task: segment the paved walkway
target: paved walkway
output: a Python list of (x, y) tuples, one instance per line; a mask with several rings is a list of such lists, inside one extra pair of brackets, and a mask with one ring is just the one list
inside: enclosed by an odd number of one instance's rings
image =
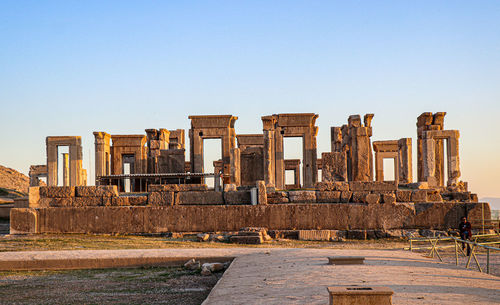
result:
[[(231, 265), (205, 301), (203, 305), (220, 304), (328, 304), (328, 294), (325, 287), (337, 285), (352, 285), (387, 286), (394, 290), (393, 304), (500, 304), (500, 278), (447, 264), (443, 264), (411, 252), (384, 250), (355, 250), (231, 248), (229, 249), (175, 249), (131, 250), (85, 250), (65, 251), (9, 252), (0, 253), (0, 267), (8, 264), (12, 266), (21, 262), (41, 263), (50, 261), (52, 265), (69, 261), (76, 268), (79, 262), (97, 261), (108, 262), (133, 262), (163, 259), (169, 261), (180, 261), (190, 257), (205, 258), (236, 257)], [(327, 265), (327, 257), (335, 255), (357, 255), (366, 257), (365, 265), (351, 265), (339, 266)]]

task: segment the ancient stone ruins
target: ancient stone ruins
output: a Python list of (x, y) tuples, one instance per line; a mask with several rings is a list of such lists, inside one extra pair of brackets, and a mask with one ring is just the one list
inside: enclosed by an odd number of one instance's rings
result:
[[(426, 111), (417, 118), (417, 165), (416, 182), (412, 170), (412, 138), (371, 142), (373, 114), (348, 116), (347, 124), (331, 128), (331, 152), (325, 152), (318, 158), (316, 138), (319, 129), (315, 124), (318, 115), (313, 113), (277, 114), (262, 117), (262, 134), (237, 134), (235, 128), (237, 117), (230, 115), (189, 116), (191, 127), (188, 133), (190, 143), (189, 162), (186, 157), (185, 130), (147, 129), (143, 135), (111, 135), (103, 131), (95, 132), (95, 172), (96, 186), (86, 186), (86, 170), (82, 168), (81, 137), (46, 137), (47, 164), (31, 166), (29, 199), (11, 212), (11, 232), (16, 233), (55, 233), (60, 232), (91, 233), (140, 233), (234, 231), (244, 227), (263, 227), (276, 230), (341, 230), (408, 229), (412, 228), (443, 229), (456, 226), (461, 216), (490, 218), (489, 204), (478, 204), (477, 195), (468, 191), (467, 183), (460, 181), (459, 146), (459, 131), (444, 129), (445, 112), (431, 113)], [(204, 139), (221, 139), (221, 160), (214, 162), (214, 173), (205, 173), (203, 165)], [(284, 137), (300, 137), (303, 144), (303, 160), (284, 160)], [(394, 159), (394, 181), (384, 180), (383, 159)], [(286, 170), (294, 172), (293, 184), (285, 184)], [(59, 146), (68, 146), (68, 152), (58, 159)], [(38, 186), (41, 177), (46, 177), (47, 186)], [(213, 187), (205, 183), (209, 176), (215, 180)], [(63, 169), (62, 175), (58, 175), (58, 167)]]

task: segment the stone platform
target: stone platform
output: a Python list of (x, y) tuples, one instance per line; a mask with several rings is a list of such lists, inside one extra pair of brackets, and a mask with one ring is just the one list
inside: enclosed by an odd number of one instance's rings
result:
[[(0, 253), (0, 267), (19, 265), (28, 262), (41, 266), (49, 262), (58, 266), (71, 265), (75, 268), (92, 260), (106, 262), (128, 261), (135, 267), (138, 262), (162, 258), (168, 261), (181, 261), (187, 258), (209, 259), (207, 258), (228, 259), (234, 258), (233, 262), (203, 304), (327, 304), (329, 296), (326, 288), (339, 285), (386, 286), (394, 291), (393, 304), (498, 304), (500, 300), (500, 279), (497, 277), (437, 262), (414, 253), (388, 250), (357, 250), (233, 248), (229, 249), (175, 249), (131, 250), (84, 250), (62, 251), (12, 252)], [(327, 256), (362, 256), (366, 258), (364, 265), (348, 265), (336, 266), (327, 264)], [(114, 265), (101, 264), (95, 268), (106, 268)]]

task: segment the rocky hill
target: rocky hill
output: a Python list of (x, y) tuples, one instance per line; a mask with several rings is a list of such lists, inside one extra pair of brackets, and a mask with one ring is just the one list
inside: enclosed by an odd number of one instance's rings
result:
[(25, 195), (28, 193), (29, 181), (29, 177), (13, 169), (5, 167), (0, 165), (0, 197), (17, 197)]

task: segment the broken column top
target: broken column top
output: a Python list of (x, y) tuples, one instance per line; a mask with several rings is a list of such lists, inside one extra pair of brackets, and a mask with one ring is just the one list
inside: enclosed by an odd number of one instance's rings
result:
[(375, 115), (370, 113), (364, 115), (364, 126), (362, 125), (361, 120), (361, 116), (358, 114), (354, 115), (350, 115), (348, 118), (348, 127), (371, 127), (371, 122), (374, 116)]
[(439, 126), (439, 127), (435, 129), (443, 129), (444, 127), (444, 118), (446, 114), (446, 112), (437, 112), (433, 114), (432, 112), (425, 112), (418, 116), (416, 125), (419, 129), (421, 127), (434, 125)]

